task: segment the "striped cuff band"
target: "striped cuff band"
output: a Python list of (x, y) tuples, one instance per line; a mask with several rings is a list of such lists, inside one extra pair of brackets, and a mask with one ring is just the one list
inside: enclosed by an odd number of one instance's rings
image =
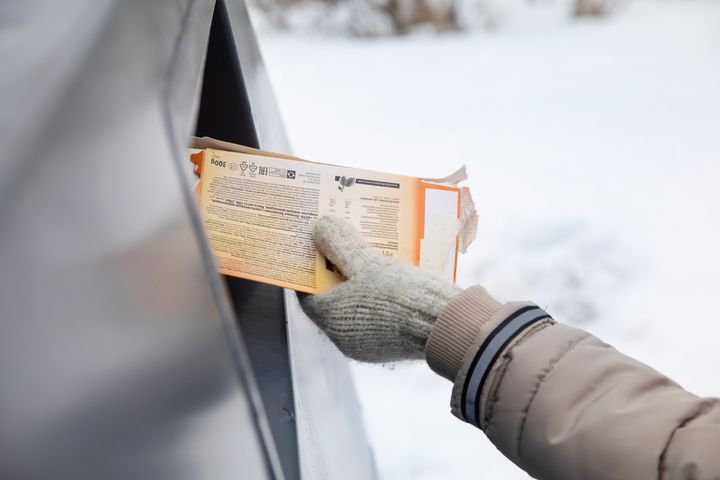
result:
[(480, 428), (479, 412), (481, 393), (486, 379), (494, 363), (510, 342), (531, 325), (543, 319), (551, 318), (548, 313), (536, 306), (528, 306), (517, 311), (501, 323), (485, 340), (474, 357), (463, 385), (461, 400), (461, 410), (464, 420)]

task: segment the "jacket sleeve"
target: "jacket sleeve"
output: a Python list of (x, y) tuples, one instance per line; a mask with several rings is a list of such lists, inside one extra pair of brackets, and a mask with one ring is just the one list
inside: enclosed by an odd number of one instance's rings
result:
[(453, 299), (439, 317), (426, 346), (427, 361), (434, 371), (454, 382), (451, 404), (452, 412), (461, 419), (480, 427), (502, 453), (532, 476), (539, 479), (720, 479), (720, 408), (718, 399), (697, 397), (651, 368), (624, 355), (587, 332), (557, 323), (534, 304), (517, 302), (500, 305), (480, 287), (472, 287)]

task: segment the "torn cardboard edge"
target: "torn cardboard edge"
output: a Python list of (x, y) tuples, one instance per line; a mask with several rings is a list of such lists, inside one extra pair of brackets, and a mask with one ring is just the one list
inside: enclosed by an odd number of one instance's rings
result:
[[(464, 254), (476, 237), (478, 224), (478, 215), (469, 187), (463, 186), (460, 193), (461, 201), (460, 223), (458, 233), (458, 243), (459, 251)], [(207, 137), (198, 137), (192, 136), (189, 148), (200, 149), (214, 149), (240, 153), (298, 161), (316, 163), (322, 162), (314, 162), (290, 155), (268, 151)], [(419, 177), (422, 181), (443, 185), (456, 186), (469, 178), (465, 164), (448, 176), (435, 178)], [(195, 164), (196, 175), (201, 176), (202, 164)]]

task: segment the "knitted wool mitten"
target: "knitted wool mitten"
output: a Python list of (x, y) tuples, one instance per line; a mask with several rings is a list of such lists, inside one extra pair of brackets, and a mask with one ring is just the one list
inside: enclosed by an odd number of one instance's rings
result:
[(385, 362), (409, 359), (422, 359), (428, 336), (438, 316), (450, 299), (460, 292), (459, 288), (426, 270), (381, 255), (367, 245), (355, 228), (344, 220), (327, 216), (319, 218), (313, 231), (317, 247), (340, 271), (347, 280), (330, 291), (317, 295), (298, 295), (301, 305), (306, 313), (328, 336), (345, 355), (357, 360), (369, 362)]

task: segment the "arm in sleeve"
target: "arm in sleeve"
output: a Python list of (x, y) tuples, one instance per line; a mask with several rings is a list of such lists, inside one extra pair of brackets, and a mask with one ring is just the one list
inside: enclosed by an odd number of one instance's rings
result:
[(720, 402), (716, 399), (697, 397), (651, 368), (628, 357), (586, 332), (557, 323), (545, 312), (531, 303), (516, 302), (500, 305), (480, 287), (472, 287), (454, 298), (439, 317), (426, 346), (427, 361), (434, 371), (454, 382), (451, 404), (452, 412), (461, 419), (480, 427), (503, 454), (537, 479), (720, 479)]

